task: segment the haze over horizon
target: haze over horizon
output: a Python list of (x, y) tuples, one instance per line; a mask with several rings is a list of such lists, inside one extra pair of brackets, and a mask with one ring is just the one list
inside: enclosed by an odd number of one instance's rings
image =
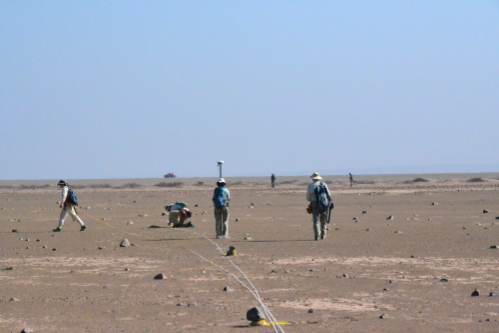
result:
[(159, 178), (169, 171), (184, 177), (217, 177), (217, 160), (225, 160), (224, 176), (308, 175), (315, 171), (327, 174), (426, 173), (499, 172), (499, 156), (497, 152), (499, 111), (499, 1), (393, 1), (233, 2), (227, 1), (137, 2), (16, 2), (0, 0), (0, 141), (0, 179), (54, 179)]

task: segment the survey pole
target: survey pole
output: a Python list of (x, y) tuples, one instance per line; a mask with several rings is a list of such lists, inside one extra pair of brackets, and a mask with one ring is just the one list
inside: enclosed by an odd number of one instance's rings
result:
[(224, 161), (218, 161), (217, 164), (219, 168), (219, 178), (222, 178), (222, 167), (224, 163)]

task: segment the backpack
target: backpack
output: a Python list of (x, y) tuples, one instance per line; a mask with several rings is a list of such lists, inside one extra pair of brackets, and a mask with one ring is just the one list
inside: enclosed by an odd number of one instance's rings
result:
[(66, 202), (74, 206), (78, 206), (78, 202), (75, 194), (73, 190), (69, 189), (68, 192), (66, 199)]
[(322, 213), (328, 213), (332, 202), (331, 198), (328, 194), (327, 188), (325, 184), (321, 182), (320, 185), (315, 188), (315, 192), (318, 205)]
[(222, 208), (226, 206), (226, 202), (224, 194), (225, 190), (224, 188), (216, 188), (214, 192), (213, 202), (215, 206), (215, 207)]
[(189, 204), (187, 204), (183, 202), (176, 202), (175, 205), (179, 205), (183, 208), (182, 209), (190, 207), (187, 205)]

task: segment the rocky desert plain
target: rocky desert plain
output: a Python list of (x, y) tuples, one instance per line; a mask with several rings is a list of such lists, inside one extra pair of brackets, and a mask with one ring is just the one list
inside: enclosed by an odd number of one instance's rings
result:
[[(278, 332), (499, 332), (499, 248), (499, 174), (442, 174), (358, 176), (352, 188), (346, 176), (324, 176), (335, 203), (326, 240), (314, 242), (311, 215), (307, 215), (305, 195), (310, 177), (277, 177), (277, 188), (270, 188), (270, 178), (227, 178), (227, 187), (231, 191), (229, 239), (216, 239), (212, 197), (216, 178), (139, 179), (115, 180), (67, 180), (78, 197), (80, 216), (89, 228), (80, 233), (79, 225), (68, 217), (61, 233), (51, 232), (58, 224), (61, 190), (56, 185), (58, 180), (0, 181), (0, 332), (129, 332), (275, 332), (274, 327), (249, 327), (245, 312), (260, 304), (248, 281), (253, 284), (261, 300), (278, 322), (288, 323)], [(187, 202), (193, 213), (192, 219), (196, 229), (169, 229), (164, 207), (177, 201)], [(236, 247), (236, 256), (223, 256), (231, 244)], [(132, 244), (127, 247), (119, 247), (124, 238)], [(159, 274), (165, 275), (163, 280), (153, 279)]]

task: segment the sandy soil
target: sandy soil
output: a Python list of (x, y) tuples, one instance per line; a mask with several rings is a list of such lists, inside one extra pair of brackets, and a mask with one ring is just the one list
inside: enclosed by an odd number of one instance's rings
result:
[[(491, 292), (499, 292), (499, 249), (490, 249), (498, 244), (499, 182), (497, 174), (479, 175), (443, 175), (365, 176), (351, 189), (345, 177), (327, 177), (335, 204), (328, 237), (324, 241), (314, 242), (311, 218), (306, 212), (305, 189), (310, 180), (305, 177), (278, 178), (278, 188), (270, 189), (266, 178), (228, 179), (233, 200), (230, 207), (230, 240), (216, 240), (211, 196), (215, 179), (133, 180), (71, 181), (80, 202), (81, 216), (89, 228), (81, 233), (77, 223), (68, 218), (62, 233), (52, 233), (58, 222), (60, 193), (55, 181), (0, 181), (0, 332), (19, 332), (27, 326), (39, 332), (274, 332), (271, 327), (248, 327), (245, 311), (259, 304), (254, 296), (223, 268), (245, 281), (241, 275), (217, 249), (213, 241), (225, 252), (231, 244), (236, 246), (237, 254), (231, 261), (244, 272), (258, 290), (264, 303), (278, 320), (293, 324), (282, 328), (287, 332), (496, 332), (499, 315), (499, 297), (488, 297)], [(182, 230), (167, 228), (167, 216), (162, 216), (164, 204), (184, 201), (190, 203), (196, 228)], [(134, 246), (120, 249), (119, 244), (126, 237)], [(157, 273), (165, 273), (167, 280), (153, 280)], [(470, 297), (477, 287), (482, 294), (478, 297)], [(412, 182), (417, 177), (425, 178), (429, 182)], [(479, 176), (485, 181), (468, 181)], [(385, 313), (389, 318), (378, 319)]]

